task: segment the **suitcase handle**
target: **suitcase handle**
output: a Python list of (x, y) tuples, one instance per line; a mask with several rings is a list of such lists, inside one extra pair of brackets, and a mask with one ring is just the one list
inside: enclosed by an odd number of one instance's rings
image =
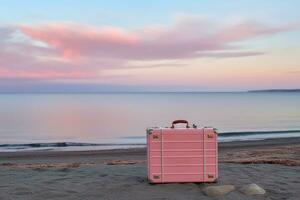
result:
[(176, 120), (172, 122), (172, 124), (171, 128), (175, 128), (174, 124), (175, 126), (175, 124), (184, 123), (186, 124), (186, 128), (190, 128), (189, 125), (188, 121), (186, 120)]

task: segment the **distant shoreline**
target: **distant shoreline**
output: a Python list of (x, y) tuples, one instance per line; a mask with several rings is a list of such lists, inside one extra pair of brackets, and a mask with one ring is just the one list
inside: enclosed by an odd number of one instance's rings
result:
[(265, 90), (250, 90), (246, 92), (300, 92), (300, 89), (269, 89)]

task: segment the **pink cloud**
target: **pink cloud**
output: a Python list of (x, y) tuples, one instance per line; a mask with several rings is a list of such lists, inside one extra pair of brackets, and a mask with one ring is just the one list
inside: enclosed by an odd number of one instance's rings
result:
[[(60, 52), (63, 58), (72, 59), (82, 57), (113, 58), (115, 59), (142, 60), (179, 59), (201, 57), (203, 51), (207, 57), (210, 51), (214, 57), (218, 55), (215, 51), (233, 50), (240, 47), (236, 43), (258, 37), (286, 31), (292, 28), (288, 26), (276, 27), (269, 27), (263, 24), (255, 22), (244, 22), (237, 24), (229, 25), (225, 27), (211, 26), (205, 21), (198, 19), (193, 19), (189, 21), (184, 20), (169, 27), (162, 27), (154, 34), (149, 33), (146, 28), (141, 31), (125, 31), (118, 28), (102, 28), (71, 24), (66, 24), (33, 26), (25, 25), (20, 26), (20, 30), (25, 34), (35, 40), (42, 41), (55, 48)], [(253, 56), (256, 53), (260, 54), (262, 52), (252, 52)], [(228, 56), (236, 56), (229, 52)], [(224, 51), (220, 57), (224, 57)]]
[[(237, 24), (219, 25), (208, 20), (196, 18), (184, 18), (175, 22), (172, 26), (162, 27), (146, 27), (136, 30), (126, 30), (116, 27), (100, 27), (62, 23), (38, 25), (26, 25), (24, 24), (13, 27), (9, 27), (0, 28), (0, 43), (2, 48), (0, 50), (0, 77), (34, 78), (37, 79), (54, 79), (65, 78), (69, 79), (92, 78), (101, 78), (101, 70), (106, 69), (133, 67), (139, 67), (130, 65), (130, 61), (151, 61), (188, 59), (206, 57), (222, 58), (227, 57), (239, 57), (259, 55), (263, 54), (263, 52), (252, 51), (241, 46), (243, 41), (248, 41), (255, 38), (292, 30), (299, 26), (290, 25), (278, 26), (274, 27), (251, 21), (245, 21)], [(24, 43), (17, 40), (14, 41), (10, 40), (12, 34), (19, 31), (31, 41)], [(44, 45), (38, 45), (33, 42), (39, 42)]]
[(32, 39), (41, 41), (57, 49), (65, 59), (74, 59), (89, 53), (94, 53), (99, 48), (99, 53), (106, 50), (111, 51), (122, 47), (134, 45), (138, 42), (138, 38), (118, 28), (99, 28), (74, 24), (51, 24), (37, 27), (34, 26), (22, 25), (18, 28), (26, 35), (32, 37)]

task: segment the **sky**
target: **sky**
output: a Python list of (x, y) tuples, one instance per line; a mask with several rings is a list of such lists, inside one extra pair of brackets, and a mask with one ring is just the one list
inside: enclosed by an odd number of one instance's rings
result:
[(51, 0), (46, 1), (34, 0), (0, 0), (0, 92), (85, 92), (146, 91), (236, 91), (279, 88), (300, 88), (300, 1), (286, 0), (257, 1), (253, 0), (164, 0), (139, 1), (129, 0), (124, 1), (114, 0), (107, 1), (95, 0)]

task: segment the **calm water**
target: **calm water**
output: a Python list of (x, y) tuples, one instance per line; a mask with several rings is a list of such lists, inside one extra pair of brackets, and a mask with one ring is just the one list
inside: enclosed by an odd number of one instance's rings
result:
[[(153, 126), (170, 126), (171, 121), (175, 119), (186, 119), (200, 126), (212, 126), (218, 128), (219, 132), (239, 132), (221, 140), (250, 139), (256, 139), (272, 137), (287, 137), (300, 136), (300, 99), (300, 93), (137, 93), (120, 93), (118, 94), (0, 94), (0, 145), (0, 150), (17, 149), (27, 149), (23, 146), (9, 146), (5, 144), (47, 143), (64, 142), (113, 144), (145, 144), (145, 128)], [(41, 147), (47, 149), (52, 149), (52, 143)], [(84, 147), (75, 144), (73, 148), (83, 149)], [(101, 148), (113, 148), (109, 145), (102, 145)]]

